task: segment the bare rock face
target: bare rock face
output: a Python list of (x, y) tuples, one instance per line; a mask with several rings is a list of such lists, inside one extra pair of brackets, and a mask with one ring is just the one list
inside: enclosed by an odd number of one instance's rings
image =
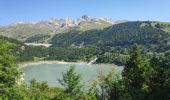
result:
[(88, 23), (95, 24), (100, 24), (101, 26), (105, 24), (108, 24), (108, 26), (111, 25), (119, 23), (119, 21), (115, 20), (115, 21), (111, 19), (106, 17), (94, 18), (91, 17), (87, 15), (85, 15), (81, 16), (81, 17), (74, 20), (68, 18), (58, 19), (52, 18), (47, 21), (48, 24), (53, 26), (57, 26), (62, 28), (72, 26), (72, 27), (77, 26), (82, 26), (80, 25)]
[(91, 20), (90, 16), (85, 15), (84, 14), (81, 18), (85, 20), (86, 21), (91, 21)]

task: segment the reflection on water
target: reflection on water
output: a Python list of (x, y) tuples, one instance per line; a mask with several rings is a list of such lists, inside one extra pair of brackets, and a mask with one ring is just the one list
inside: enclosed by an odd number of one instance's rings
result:
[[(40, 64), (38, 65), (34, 65), (26, 67), (25, 67), (21, 69), (25, 74), (24, 78), (26, 82), (28, 82), (32, 79), (34, 78), (38, 81), (40, 82), (43, 81), (47, 81), (50, 86), (59, 86), (58, 79), (62, 78), (62, 72), (66, 72), (70, 67), (72, 64)], [(95, 65), (79, 64), (74, 64), (76, 67), (75, 69), (77, 73), (81, 74), (84, 82), (88, 82), (88, 81), (96, 79), (99, 73), (103, 73), (103, 74), (107, 73), (111, 71), (113, 66), (109, 65)], [(114, 68), (118, 71), (121, 71), (122, 67), (116, 67)]]

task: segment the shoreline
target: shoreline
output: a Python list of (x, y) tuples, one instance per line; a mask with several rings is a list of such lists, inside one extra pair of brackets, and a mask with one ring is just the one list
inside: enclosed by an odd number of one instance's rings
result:
[[(40, 65), (40, 64), (88, 64), (88, 62), (78, 61), (78, 62), (65, 62), (65, 61), (57, 61), (57, 60), (49, 61), (47, 60), (47, 61), (24, 62), (24, 63), (19, 63), (19, 64), (17, 64), (18, 66), (19, 70), (20, 68), (28, 67), (33, 65)], [(92, 64), (92, 65), (103, 65), (104, 64), (104, 65), (109, 65), (109, 66), (117, 66), (118, 67), (117, 65), (114, 64), (107, 64), (107, 63), (106, 64), (105, 63), (101, 63), (101, 64)], [(119, 67), (121, 67), (119, 66)]]
[(82, 61), (78, 62), (71, 62), (59, 61), (55, 60), (51, 61), (46, 60), (48, 61), (40, 61), (30, 62), (26, 62), (17, 64), (19, 68), (22, 68), (34, 65), (47, 64), (89, 64), (86, 62), (80, 62)]

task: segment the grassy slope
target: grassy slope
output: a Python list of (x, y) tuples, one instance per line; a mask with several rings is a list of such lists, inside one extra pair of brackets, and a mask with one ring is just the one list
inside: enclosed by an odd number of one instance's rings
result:
[(17, 25), (4, 26), (0, 27), (0, 35), (1, 35), (12, 38), (19, 40), (23, 42), (32, 42), (47, 43), (55, 34), (69, 32), (73, 30), (84, 31), (94, 29), (98, 29), (110, 26), (111, 24), (106, 22), (100, 21), (101, 24), (98, 24), (94, 22), (80, 22), (82, 23), (78, 26), (73, 27), (71, 26), (61, 28), (61, 27), (53, 25), (50, 25), (45, 22), (41, 22), (34, 24), (30, 23), (16, 24)]
[[(169, 33), (170, 35), (170, 22), (162, 22), (155, 21), (151, 22), (152, 27), (157, 28), (155, 26), (156, 24), (160, 24), (161, 26), (161, 30), (162, 30)], [(142, 23), (141, 26), (142, 27), (149, 24), (143, 23)]]

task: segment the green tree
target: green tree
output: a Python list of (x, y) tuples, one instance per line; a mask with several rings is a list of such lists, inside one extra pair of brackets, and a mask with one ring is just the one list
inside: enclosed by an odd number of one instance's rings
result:
[(20, 76), (20, 72), (19, 72), (15, 63), (15, 58), (16, 57), (12, 56), (11, 51), (11, 49), (15, 46), (13, 45), (8, 42), (4, 40), (0, 40), (0, 97), (3, 98), (11, 98), (12, 100), (12, 95), (10, 95), (10, 91), (17, 83), (17, 81)]
[(81, 75), (76, 73), (75, 71), (75, 67), (74, 66), (70, 66), (72, 67), (65, 73), (62, 73), (63, 78), (58, 80), (60, 84), (64, 87), (65, 91), (64, 89), (64, 93), (69, 94), (71, 95), (69, 96), (76, 98), (80, 96), (82, 92), (81, 89), (82, 91), (82, 87), (83, 85), (81, 83)]
[(148, 85), (146, 83), (146, 79), (145, 81), (147, 70), (149, 69), (146, 62), (142, 58), (139, 48), (136, 44), (133, 48), (133, 49), (131, 53), (130, 58), (126, 63), (124, 69), (122, 73), (122, 77), (124, 84), (126, 92), (129, 94), (129, 98), (133, 100), (141, 100), (145, 99), (146, 94), (148, 90)]
[(29, 87), (28, 86), (29, 92), (28, 96), (29, 95), (28, 97), (32, 100), (40, 100), (38, 99), (43, 100), (49, 100), (50, 98), (49, 94), (50, 90), (50, 88), (48, 86), (47, 82), (38, 83), (40, 82), (38, 82), (34, 79), (30, 81), (32, 82), (29, 83), (31, 83)]
[(149, 91), (147, 99), (152, 100), (169, 100), (170, 98), (170, 71), (170, 60), (169, 56), (167, 57), (157, 56), (155, 55), (150, 61), (150, 66), (152, 69), (149, 76), (148, 75), (149, 81), (148, 79), (149, 89), (151, 91)]
[(161, 26), (158, 22), (156, 25), (155, 23), (155, 27), (159, 29), (161, 28)]
[(121, 84), (121, 75), (118, 71), (117, 73), (113, 68), (112, 72), (109, 72), (111, 73), (105, 75), (101, 74), (99, 75), (98, 84), (96, 86), (96, 95), (98, 100), (120, 100), (121, 98), (122, 85)]

